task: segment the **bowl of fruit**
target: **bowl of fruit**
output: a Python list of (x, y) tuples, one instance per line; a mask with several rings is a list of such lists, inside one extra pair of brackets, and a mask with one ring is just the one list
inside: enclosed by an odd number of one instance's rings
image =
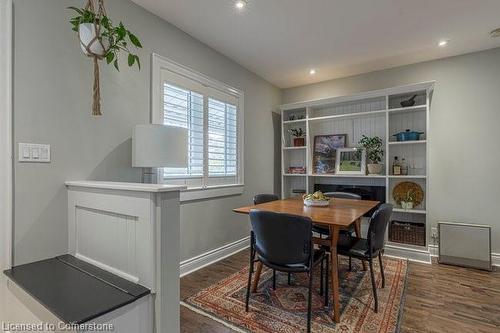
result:
[(318, 191), (312, 194), (305, 194), (303, 197), (303, 201), (305, 206), (313, 206), (322, 207), (329, 206), (329, 200), (331, 199), (324, 195), (321, 191)]

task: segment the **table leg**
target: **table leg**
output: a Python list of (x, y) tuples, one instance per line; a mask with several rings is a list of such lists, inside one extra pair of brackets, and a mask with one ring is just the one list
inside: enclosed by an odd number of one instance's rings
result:
[[(359, 238), (363, 237), (361, 235), (361, 218), (360, 218), (356, 220), (354, 225), (355, 227), (355, 232), (357, 237)], [(365, 261), (362, 261), (363, 270), (365, 271), (367, 270), (367, 266)]]
[(332, 261), (331, 270), (332, 286), (331, 291), (332, 289), (333, 303), (333, 318), (334, 322), (339, 323), (340, 321), (340, 311), (339, 288), (338, 261), (337, 252), (337, 244), (339, 236), (339, 226), (330, 226), (331, 245), (330, 249), (331, 253), (331, 263)]
[(263, 264), (259, 261), (257, 264), (257, 266), (254, 278), (252, 291), (253, 293), (257, 292), (257, 289), (259, 282)]

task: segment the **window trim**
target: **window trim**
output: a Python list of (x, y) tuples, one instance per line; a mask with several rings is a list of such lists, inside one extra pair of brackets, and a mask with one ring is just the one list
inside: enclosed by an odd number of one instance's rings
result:
[[(176, 74), (197, 82), (207, 87), (235, 97), (238, 101), (238, 140), (237, 179), (237, 183), (211, 186), (204, 185), (203, 187), (189, 188), (186, 191), (192, 194), (183, 196), (188, 200), (184, 201), (208, 198), (226, 195), (228, 187), (236, 187), (242, 191), (232, 191), (231, 194), (240, 194), (243, 192), (244, 180), (244, 93), (240, 90), (232, 87), (220, 81), (211, 78), (187, 67), (155, 53), (152, 53), (151, 62), (151, 123), (156, 124), (163, 124), (163, 115), (162, 106), (163, 100), (162, 87), (163, 85), (161, 72), (164, 70), (170, 71)], [(164, 177), (159, 170), (158, 178), (162, 182), (169, 179), (178, 179), (201, 178), (200, 176)], [(195, 192), (206, 191), (206, 195), (199, 195)], [(208, 174), (204, 174), (202, 178), (212, 178)], [(208, 164), (203, 167), (208, 168)], [(209, 99), (204, 98), (205, 102)]]

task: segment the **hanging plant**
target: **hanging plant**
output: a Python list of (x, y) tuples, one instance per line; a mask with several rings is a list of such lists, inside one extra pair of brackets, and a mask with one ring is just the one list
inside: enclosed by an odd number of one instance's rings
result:
[[(140, 71), (140, 60), (138, 56), (130, 51), (129, 46), (133, 46), (137, 48), (142, 48), (141, 41), (120, 22), (118, 26), (114, 26), (112, 22), (107, 15), (104, 6), (104, 0), (88, 0), (84, 8), (67, 7), (76, 13), (76, 16), (70, 19), (73, 31), (77, 32), (81, 48), (84, 54), (93, 58), (94, 68), (93, 100), (92, 111), (92, 115), (102, 115), (100, 108), (100, 91), (99, 68), (99, 60), (106, 59), (107, 64), (112, 64), (119, 72), (119, 53), (124, 52), (128, 55), (127, 60), (129, 67), (137, 65)], [(93, 3), (97, 1), (97, 10)]]

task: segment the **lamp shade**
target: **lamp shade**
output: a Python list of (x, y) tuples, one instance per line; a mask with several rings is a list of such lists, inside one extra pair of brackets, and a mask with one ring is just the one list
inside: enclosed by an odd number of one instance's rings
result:
[(173, 167), (180, 168), (187, 167), (188, 161), (188, 130), (184, 128), (164, 125), (149, 124), (147, 125), (136, 125), (133, 130), (132, 141), (132, 163), (133, 167), (151, 168), (168, 167)]

